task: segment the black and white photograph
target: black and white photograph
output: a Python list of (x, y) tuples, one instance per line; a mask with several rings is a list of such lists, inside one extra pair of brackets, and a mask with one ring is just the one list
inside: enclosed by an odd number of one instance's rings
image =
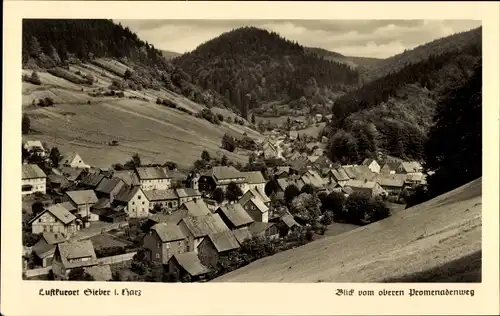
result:
[(22, 279), (27, 281), (54, 280), (72, 281), (185, 282), (482, 282), (482, 25), (480, 20), (382, 20), (292, 20), (22, 19), (22, 209), (22, 223)]

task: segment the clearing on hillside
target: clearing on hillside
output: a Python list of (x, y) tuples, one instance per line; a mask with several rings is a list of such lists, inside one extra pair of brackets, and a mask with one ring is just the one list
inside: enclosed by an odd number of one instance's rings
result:
[(334, 236), (324, 238), (303, 246), (262, 259), (215, 279), (214, 282), (425, 282), (481, 282), (481, 177), (461, 187), (421, 204), (395, 214), (387, 219)]

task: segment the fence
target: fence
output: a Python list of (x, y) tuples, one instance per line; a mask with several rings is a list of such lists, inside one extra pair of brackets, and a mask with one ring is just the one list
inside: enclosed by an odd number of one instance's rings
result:
[(100, 258), (98, 258), (98, 262), (101, 264), (113, 264), (122, 262), (132, 260), (133, 256), (138, 252), (133, 252), (129, 253), (118, 255)]
[(24, 273), (28, 278), (33, 277), (44, 275), (47, 275), (50, 271), (52, 268), (52, 266), (47, 266), (49, 267), (35, 269), (25, 270)]

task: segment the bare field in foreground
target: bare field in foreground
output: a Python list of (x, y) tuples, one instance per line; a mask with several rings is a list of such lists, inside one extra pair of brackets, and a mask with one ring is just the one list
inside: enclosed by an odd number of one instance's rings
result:
[(397, 213), (387, 219), (334, 236), (320, 239), (309, 244), (262, 259), (215, 279), (214, 282), (421, 282), (450, 282), (454, 281), (481, 282), (481, 183), (481, 178), (427, 202)]
[[(192, 113), (196, 113), (205, 107), (172, 92), (164, 90), (125, 91), (125, 98), (103, 97), (91, 97), (88, 93), (100, 86), (111, 83), (99, 74), (106, 72), (95, 65), (84, 65), (73, 68), (84, 73), (90, 73), (99, 78), (99, 83), (92, 86), (78, 85), (44, 72), (38, 72), (42, 82), (40, 86), (23, 82), (23, 112), (30, 116), (32, 133), (23, 136), (23, 140), (41, 140), (51, 146), (58, 146), (61, 152), (77, 151), (88, 164), (99, 167), (108, 167), (115, 163), (124, 163), (135, 153), (139, 153), (144, 163), (162, 163), (172, 160), (182, 167), (190, 167), (205, 148), (213, 157), (225, 155), (231, 160), (246, 164), (248, 157), (240, 153), (231, 153), (220, 148), (222, 136), (227, 133), (234, 137), (241, 137), (244, 133), (253, 138), (261, 138), (260, 134), (247, 126), (225, 122), (220, 125), (215, 125), (179, 110), (156, 104), (157, 97), (166, 98), (176, 102), (178, 106)], [(51, 97), (56, 103), (54, 107), (34, 107), (30, 103), (44, 97)], [(118, 141), (119, 146), (108, 146), (112, 140)], [(146, 98), (149, 102), (137, 99), (131, 99), (127, 96)], [(31, 74), (31, 70), (23, 70), (23, 73)]]

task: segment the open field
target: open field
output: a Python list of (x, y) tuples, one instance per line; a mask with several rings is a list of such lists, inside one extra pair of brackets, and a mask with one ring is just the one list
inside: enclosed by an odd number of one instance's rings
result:
[(312, 126), (305, 129), (299, 130), (297, 130), (297, 132), (300, 136), (304, 136), (305, 135), (311, 137), (318, 137), (321, 133), (325, 127), (326, 123), (322, 122), (323, 123), (317, 123), (317, 127), (316, 124), (314, 124)]
[[(107, 87), (116, 76), (94, 64), (84, 64), (71, 67), (72, 71), (79, 71), (83, 74), (91, 73), (98, 81), (92, 86), (75, 84), (45, 72), (38, 72), (42, 85), (36, 85), (23, 82), (23, 112), (30, 116), (32, 133), (23, 136), (23, 140), (41, 140), (51, 146), (58, 146), (61, 152), (77, 151), (87, 163), (97, 167), (108, 167), (115, 163), (124, 163), (135, 153), (139, 153), (144, 163), (163, 163), (167, 161), (174, 161), (181, 167), (190, 167), (194, 161), (200, 157), (202, 151), (206, 149), (212, 156), (221, 157), (225, 155), (231, 160), (246, 164), (248, 158), (246, 154), (228, 152), (220, 148), (222, 136), (226, 133), (239, 138), (245, 133), (256, 139), (262, 137), (258, 132), (246, 126), (224, 122), (218, 126), (179, 110), (156, 104), (156, 99), (160, 97), (174, 101), (177, 105), (194, 114), (205, 107), (166, 89), (160, 91), (150, 90), (137, 91), (125, 90), (125, 98), (105, 97), (92, 97), (88, 93), (100, 87)], [(54, 107), (33, 107), (32, 101), (50, 96), (56, 103)], [(119, 146), (107, 146), (112, 139), (118, 141)], [(218, 109), (227, 117), (231, 112), (224, 109)], [(148, 100), (130, 99), (131, 95)], [(23, 70), (23, 73), (31, 74), (31, 70)], [(119, 63), (114, 66), (124, 68)]]
[(481, 278), (481, 186), (481, 178), (427, 202), (397, 213), (387, 219), (334, 236), (320, 239), (303, 246), (262, 259), (215, 279), (214, 282), (402, 282), (437, 281), (442, 282), (457, 281), (480, 282)]

